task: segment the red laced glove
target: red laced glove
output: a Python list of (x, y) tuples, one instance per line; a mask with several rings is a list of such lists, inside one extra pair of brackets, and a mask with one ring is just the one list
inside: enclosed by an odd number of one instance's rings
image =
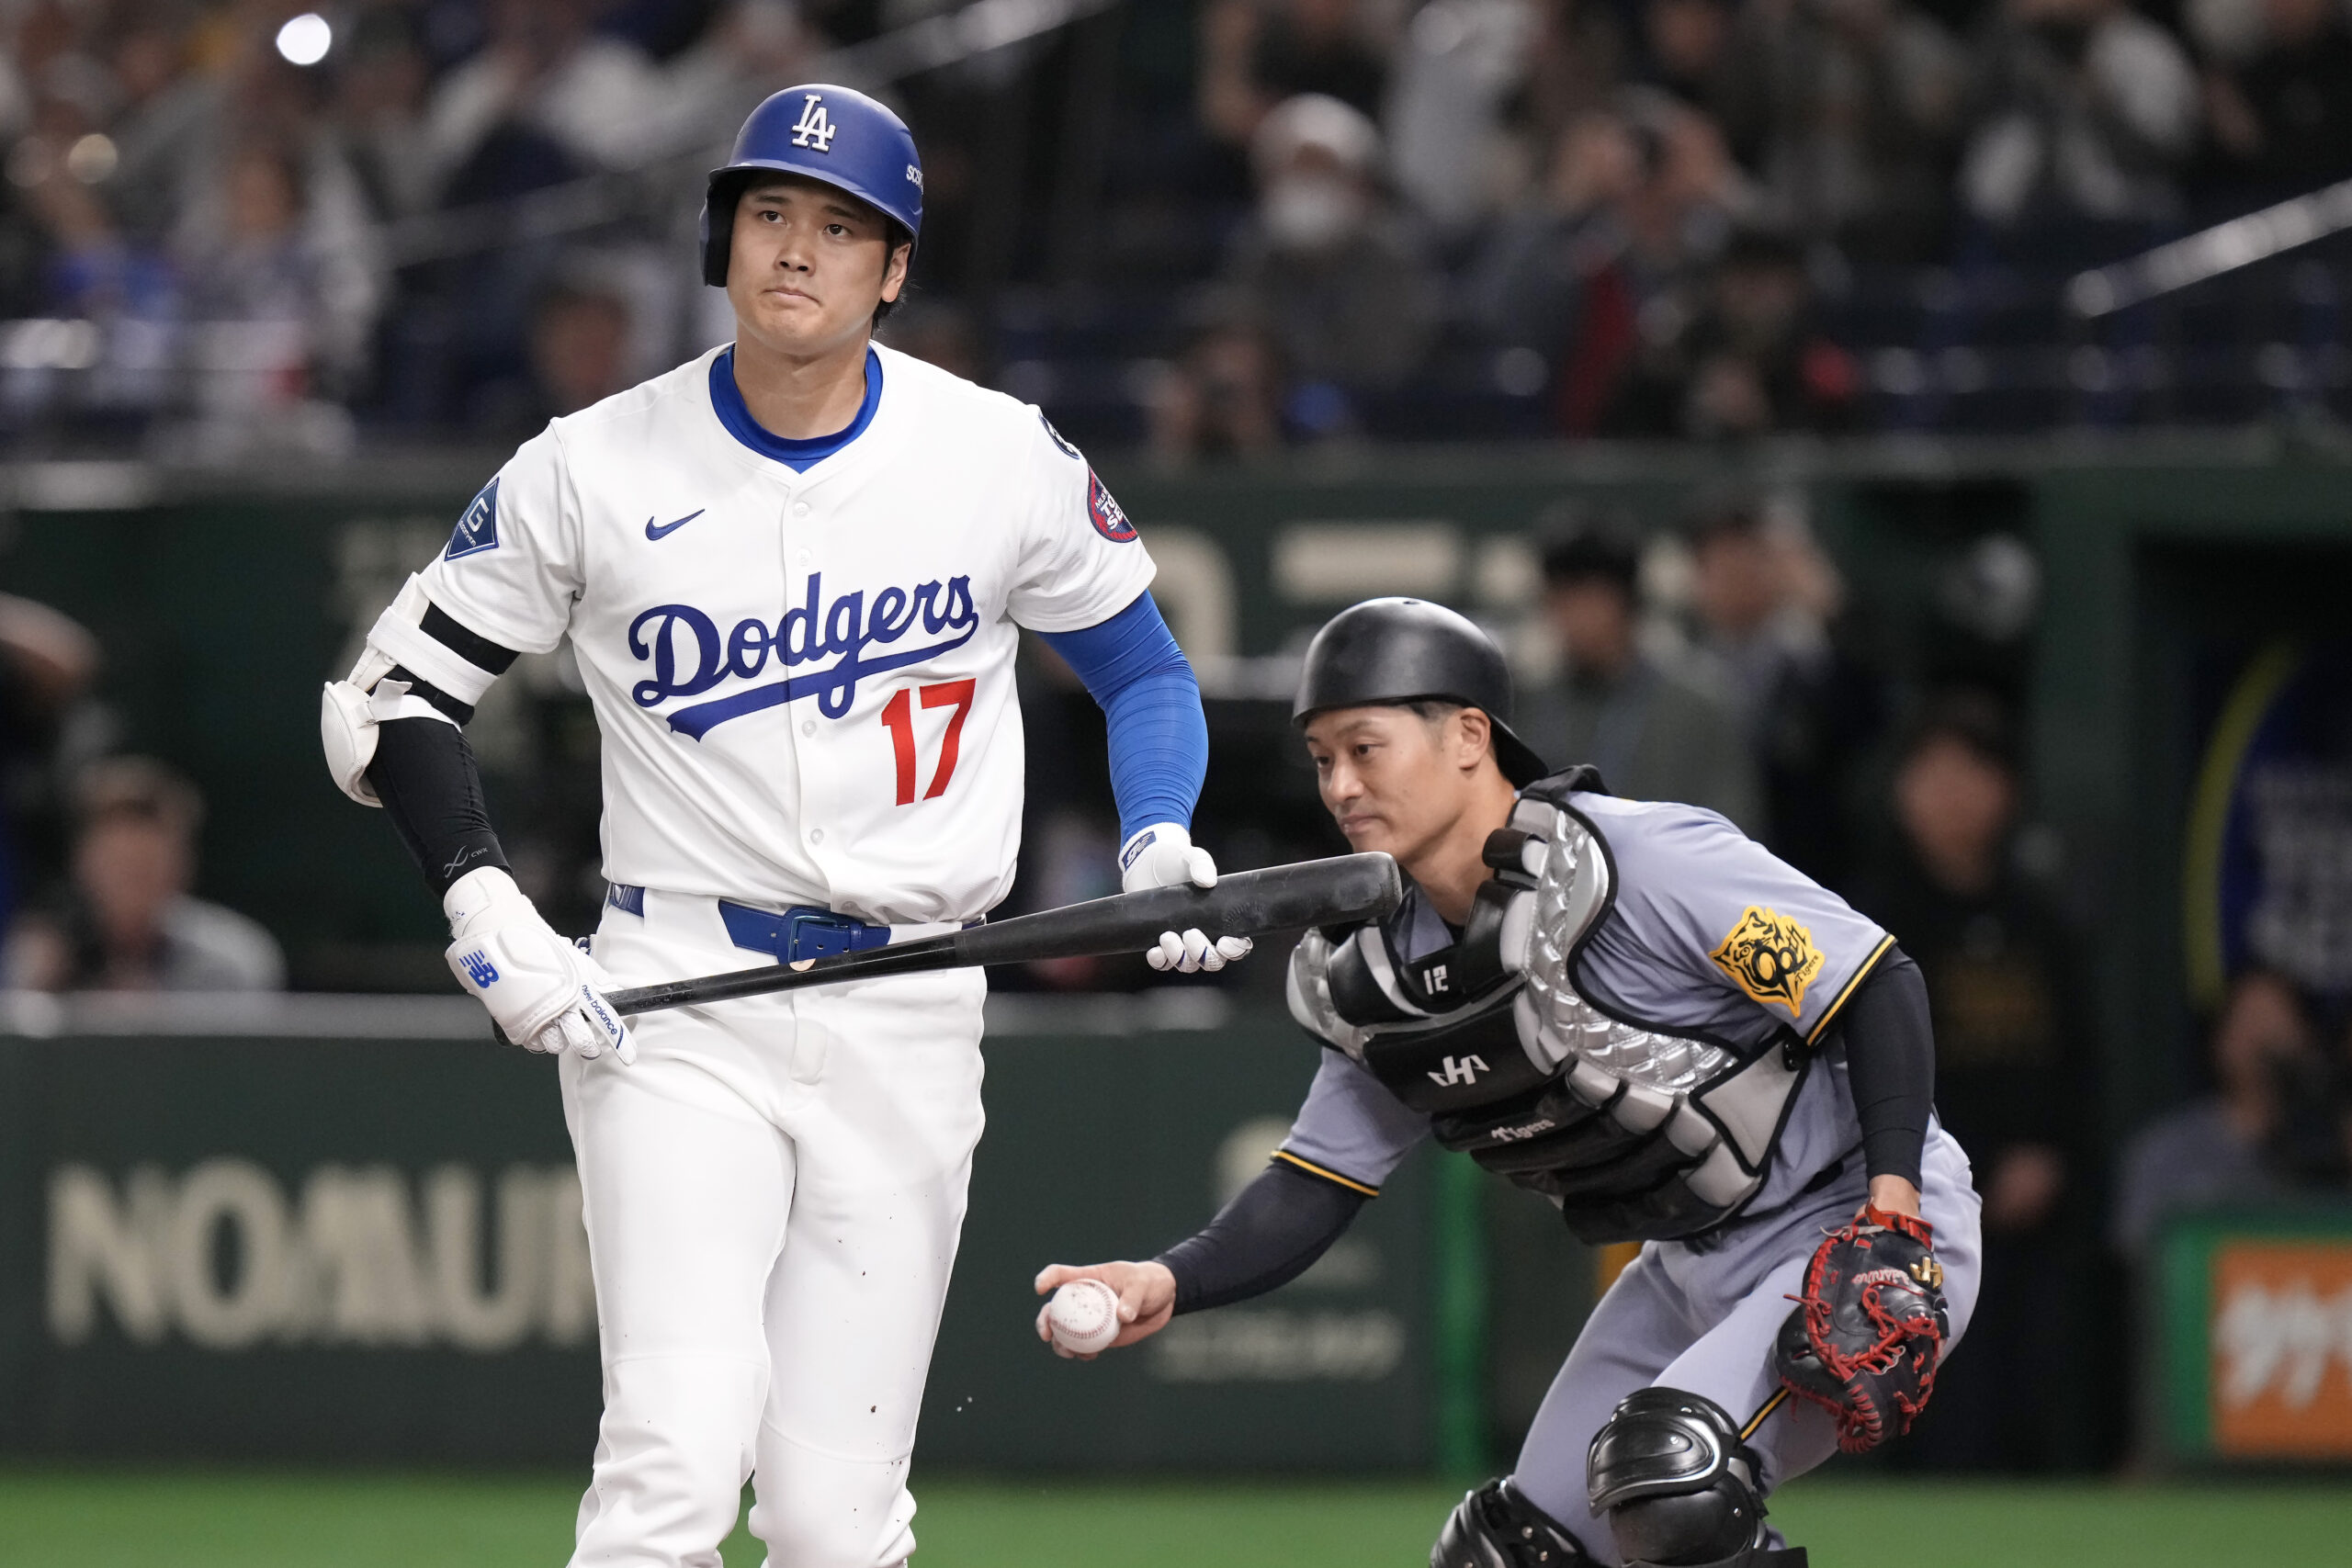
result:
[(1867, 1452), (1891, 1434), (1905, 1432), (1928, 1402), (1949, 1323), (1942, 1290), (1943, 1270), (1933, 1251), (1932, 1228), (1927, 1221), (1871, 1207), (1819, 1246), (1806, 1272), (1803, 1294), (1777, 1337), (1775, 1362), (1782, 1385), (1830, 1411), (1838, 1424), (1839, 1448), (1847, 1452)]

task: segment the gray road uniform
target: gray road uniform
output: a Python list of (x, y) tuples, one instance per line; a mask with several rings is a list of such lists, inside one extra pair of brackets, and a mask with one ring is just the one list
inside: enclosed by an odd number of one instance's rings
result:
[[(1842, 1010), (1894, 946), (1889, 934), (1706, 809), (1599, 795), (1582, 771), (1532, 784), (1486, 852), (1495, 868), (1462, 932), (1450, 930), (1416, 889), (1385, 924), (1308, 934), (1292, 961), (1293, 1013), (1329, 1048), (1276, 1163), (1345, 1192), (1346, 1217), (1430, 1135), (1551, 1201), (1582, 1240), (1646, 1243), (1600, 1303), (1542, 1405), (1510, 1483), (1600, 1562), (1624, 1561), (1588, 1499), (1588, 1450), (1623, 1400), (1651, 1385), (1705, 1396), (1738, 1423), (1762, 1474), (1748, 1478), (1758, 1495), (1822, 1461), (1836, 1447), (1834, 1424), (1821, 1409), (1780, 1399), (1773, 1345), (1820, 1236), (1850, 1219), (1866, 1194), (1863, 1142), (1839, 1029)], [(1979, 1276), (1978, 1203), (1959, 1146), (1928, 1119), (1918, 1182), (1944, 1270), (1952, 1343), (1966, 1325)], [(1179, 1311), (1255, 1293), (1246, 1287), (1186, 1297), (1210, 1229), (1166, 1256), (1179, 1278)], [(1293, 1208), (1317, 1201), (1311, 1184), (1293, 1180)], [(1295, 1274), (1285, 1267), (1251, 1280), (1256, 1290)]]

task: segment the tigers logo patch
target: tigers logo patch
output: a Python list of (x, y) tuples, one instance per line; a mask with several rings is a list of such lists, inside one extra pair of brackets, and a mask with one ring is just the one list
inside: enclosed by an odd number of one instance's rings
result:
[(1746, 909), (1739, 922), (1709, 956), (1747, 995), (1760, 1005), (1785, 1007), (1793, 1019), (1801, 1014), (1804, 989), (1819, 974), (1825, 963), (1807, 929), (1769, 908), (1751, 906)]

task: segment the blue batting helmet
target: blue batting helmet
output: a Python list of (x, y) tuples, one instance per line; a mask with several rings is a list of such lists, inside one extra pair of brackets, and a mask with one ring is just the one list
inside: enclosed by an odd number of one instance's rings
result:
[(774, 171), (802, 175), (835, 186), (869, 204), (904, 230), (910, 243), (921, 232), (923, 175), (911, 132), (894, 111), (851, 87), (816, 84), (791, 87), (771, 96), (752, 111), (739, 132), (729, 164), (709, 174), (701, 227), (704, 278), (711, 286), (725, 286), (734, 209), (744, 187), (760, 173)]

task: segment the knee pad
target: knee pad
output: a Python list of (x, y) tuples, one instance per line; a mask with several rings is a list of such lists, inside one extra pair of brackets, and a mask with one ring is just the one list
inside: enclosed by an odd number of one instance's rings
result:
[(1736, 1425), (1723, 1408), (1703, 1396), (1662, 1386), (1639, 1390), (1622, 1402), (1594, 1438), (1589, 1455), (1589, 1495), (1593, 1513), (1607, 1519), (1622, 1551), (1631, 1563), (1676, 1568), (1748, 1561), (1767, 1546), (1759, 1462), (1739, 1438)]
[(1466, 1495), (1445, 1522), (1430, 1556), (1431, 1568), (1592, 1568), (1593, 1561), (1572, 1533), (1543, 1513), (1507, 1479), (1495, 1481)]

